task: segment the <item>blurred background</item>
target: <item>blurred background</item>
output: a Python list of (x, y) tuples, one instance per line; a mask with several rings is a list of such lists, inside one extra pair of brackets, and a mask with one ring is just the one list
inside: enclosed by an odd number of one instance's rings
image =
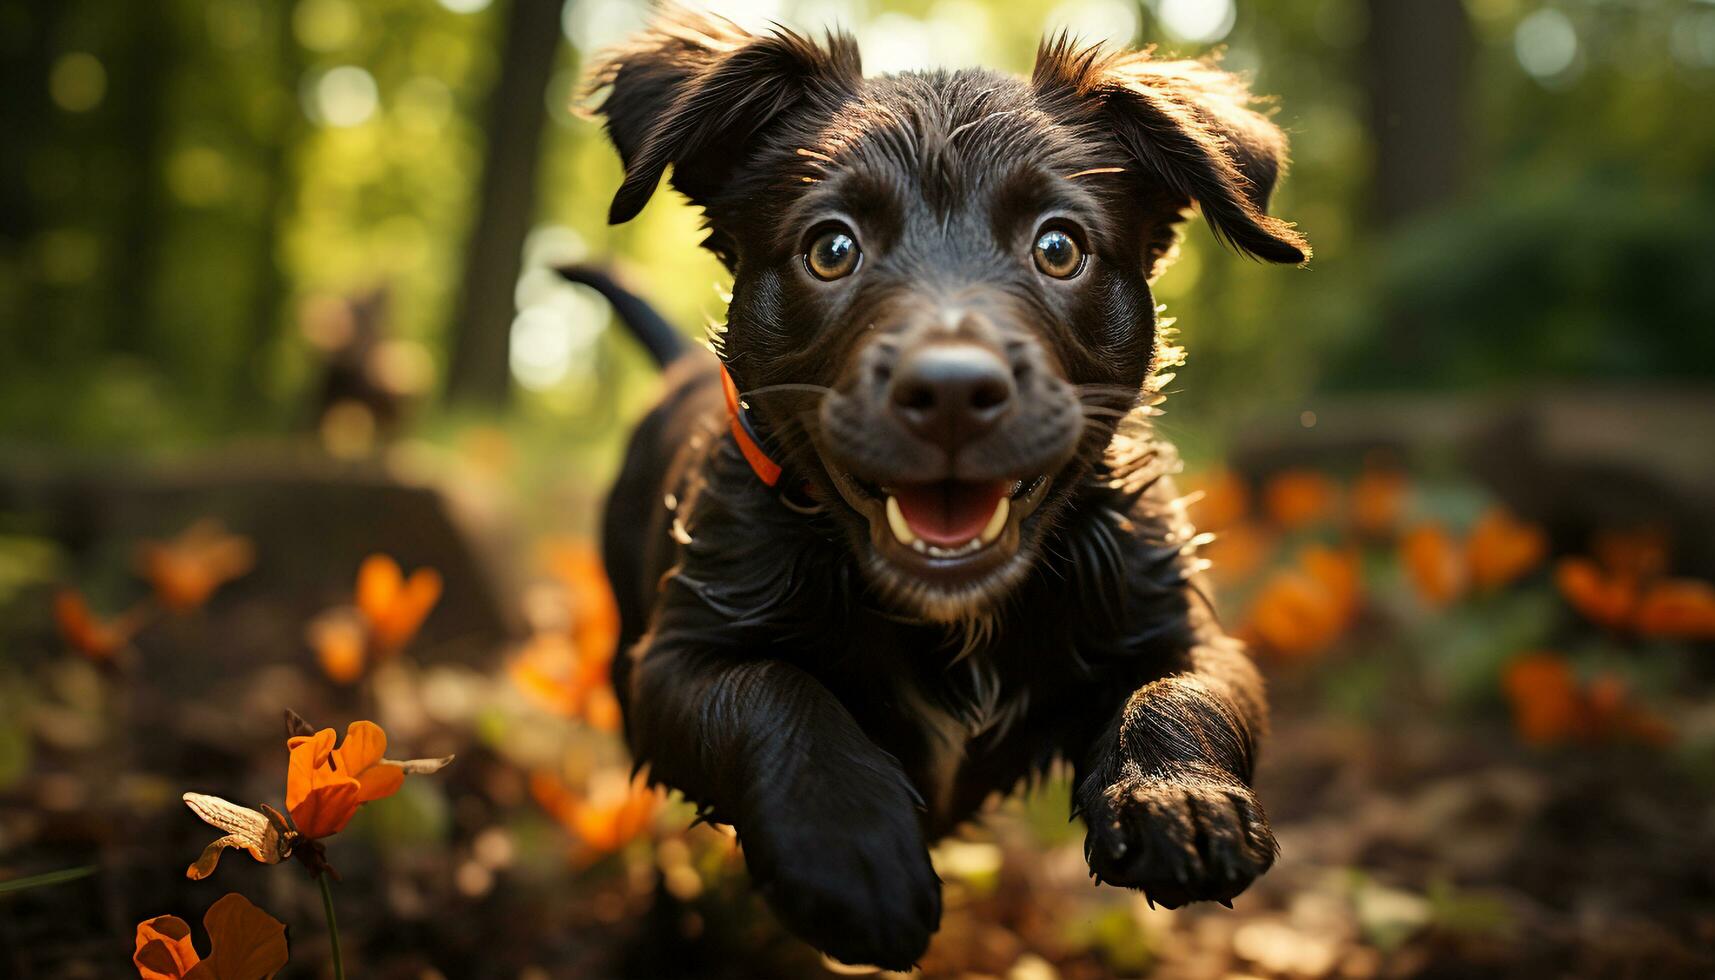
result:
[[(357, 718), (381, 723), (398, 758), (457, 754), (454, 764), (368, 805), (327, 844), (351, 974), (382, 977), (812, 976), (832, 967), (783, 934), (749, 891), (732, 838), (632, 783), (604, 676), (616, 626), (591, 537), (626, 431), (655, 393), (657, 378), (600, 299), (549, 271), (569, 260), (605, 264), (693, 335), (721, 311), (722, 268), (696, 248), (698, 215), (668, 191), (625, 227), (603, 220), (621, 171), (600, 130), (572, 107), (581, 65), (647, 16), (637, 0), (0, 0), (0, 974), (18, 978), (127, 976), (137, 922), (171, 912), (194, 924), (219, 896), (236, 890), (291, 927), (290, 977), (332, 975), (322, 903), (305, 869), (230, 852), (211, 881), (189, 882), (182, 871), (218, 833), (179, 802), (186, 790), (283, 807), (286, 707), (340, 733)], [(708, 6), (748, 26), (845, 27), (858, 35), (868, 72), (980, 64), (1025, 73), (1044, 30), (1223, 59), (1276, 101), (1295, 159), (1274, 207), (1316, 245), (1307, 270), (1270, 268), (1225, 254), (1197, 221), (1156, 293), (1187, 352), (1159, 427), (1181, 445), (1229, 627), (1251, 642), (1271, 679), (1277, 720), (1259, 779), (1284, 855), (1236, 907), (1167, 912), (1088, 881), (1060, 774), (937, 850), (949, 913), (921, 973), (931, 977), (1692, 976), (1715, 973), (1715, 347), (1715, 5), (1704, 0), (717, 0)]]

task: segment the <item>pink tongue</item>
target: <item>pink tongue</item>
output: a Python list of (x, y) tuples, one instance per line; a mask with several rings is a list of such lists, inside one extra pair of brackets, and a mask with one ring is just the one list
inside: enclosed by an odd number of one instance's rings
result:
[(976, 537), (984, 528), (1010, 484), (1004, 481), (980, 483), (946, 481), (937, 483), (905, 486), (895, 490), (901, 513), (912, 532), (929, 544), (945, 547), (961, 545)]

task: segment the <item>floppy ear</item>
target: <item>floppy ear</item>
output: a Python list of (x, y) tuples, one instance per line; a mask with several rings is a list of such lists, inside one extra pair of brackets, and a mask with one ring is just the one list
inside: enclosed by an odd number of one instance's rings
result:
[(1090, 125), (1105, 130), (1140, 164), (1164, 183), (1179, 210), (1195, 202), (1217, 238), (1251, 255), (1273, 262), (1302, 263), (1312, 254), (1308, 242), (1290, 224), (1266, 213), (1270, 193), (1287, 160), (1286, 136), (1269, 119), (1250, 108), (1251, 96), (1240, 78), (1200, 61), (1153, 61), (1147, 51), (1106, 54), (1097, 46), (1080, 48), (1064, 33), (1039, 46), (1032, 82), (1040, 98)]
[(831, 103), (856, 90), (863, 76), (857, 47), (850, 35), (829, 32), (824, 45), (782, 28), (755, 36), (727, 20), (670, 8), (631, 42), (605, 53), (591, 72), (588, 91), (611, 87), (595, 111), (606, 118), (606, 128), (625, 165), (625, 177), (610, 207), (610, 223), (621, 223), (635, 216), (651, 196), (669, 163), (674, 167), (673, 185), (702, 207), (742, 160), (742, 147), (785, 110), (804, 104)]

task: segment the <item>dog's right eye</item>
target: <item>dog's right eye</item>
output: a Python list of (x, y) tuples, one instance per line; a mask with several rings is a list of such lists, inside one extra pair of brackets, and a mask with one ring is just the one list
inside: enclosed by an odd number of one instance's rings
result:
[(861, 251), (851, 231), (843, 226), (834, 226), (822, 230), (811, 242), (804, 255), (806, 266), (813, 275), (824, 281), (836, 280), (847, 276), (856, 270), (860, 259)]

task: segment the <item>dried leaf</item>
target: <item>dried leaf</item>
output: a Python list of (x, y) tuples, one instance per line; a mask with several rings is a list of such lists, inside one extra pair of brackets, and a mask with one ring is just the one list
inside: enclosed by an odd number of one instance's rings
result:
[(306, 737), (315, 735), (315, 728), (301, 716), (288, 707), (284, 712), (286, 731), (288, 739), (295, 737)]
[(405, 774), (414, 775), (427, 775), (436, 773), (443, 769), (453, 761), (457, 756), (451, 755), (443, 757), (406, 760), (398, 760), (382, 759), (380, 764), (395, 766), (401, 769)]
[(228, 848), (242, 848), (258, 861), (265, 864), (278, 864), (290, 855), (296, 838), (290, 832), (282, 833), (270, 817), (262, 812), (237, 805), (221, 798), (203, 794), (185, 793), (182, 798), (189, 808), (203, 821), (228, 833), (207, 846), (194, 864), (187, 869), (187, 877), (198, 880), (208, 877), (215, 869), (222, 851)]

